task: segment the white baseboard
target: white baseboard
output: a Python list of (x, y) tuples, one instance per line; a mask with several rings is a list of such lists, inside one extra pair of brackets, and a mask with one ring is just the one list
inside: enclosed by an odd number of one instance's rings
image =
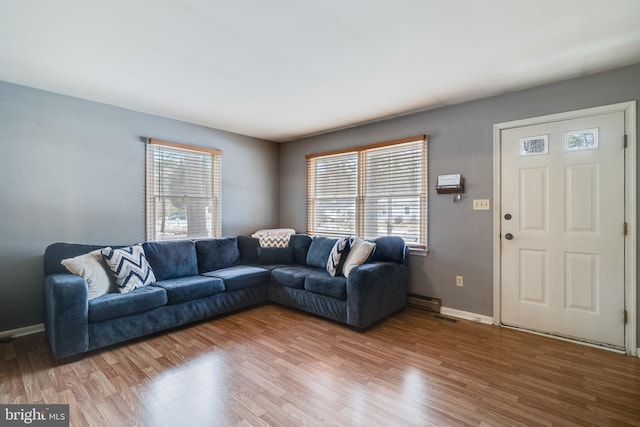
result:
[(440, 310), (441, 314), (449, 316), (463, 319), (491, 325), (493, 324), (493, 318), (488, 316), (478, 314), (464, 311), (450, 308), (442, 306)]
[(0, 339), (10, 339), (37, 333), (44, 332), (44, 323), (33, 325), (25, 327), (15, 329), (3, 331), (0, 332)]

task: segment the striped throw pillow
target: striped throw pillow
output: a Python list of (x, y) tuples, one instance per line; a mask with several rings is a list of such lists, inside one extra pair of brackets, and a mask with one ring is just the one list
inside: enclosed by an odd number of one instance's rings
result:
[(349, 244), (350, 240), (347, 236), (338, 240), (334, 245), (327, 261), (326, 268), (327, 272), (333, 277), (340, 274), (341, 260), (344, 262), (344, 255), (349, 248)]
[(145, 256), (142, 245), (138, 244), (128, 247), (116, 249), (109, 247), (100, 250), (103, 258), (116, 278), (116, 283), (120, 293), (127, 293), (135, 289), (152, 283), (156, 281), (155, 276)]

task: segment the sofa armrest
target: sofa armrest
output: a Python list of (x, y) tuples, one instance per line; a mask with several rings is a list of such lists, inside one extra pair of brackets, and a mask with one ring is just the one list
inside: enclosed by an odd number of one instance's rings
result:
[(52, 274), (45, 277), (44, 286), (44, 316), (45, 330), (55, 359), (61, 359), (87, 352), (89, 346), (88, 329), (88, 288), (85, 280), (78, 276), (70, 274)]
[(354, 268), (350, 273), (347, 279), (347, 323), (357, 328), (365, 329), (375, 322), (405, 307), (407, 303), (409, 276), (409, 271), (406, 265), (393, 262), (375, 262), (361, 265)]

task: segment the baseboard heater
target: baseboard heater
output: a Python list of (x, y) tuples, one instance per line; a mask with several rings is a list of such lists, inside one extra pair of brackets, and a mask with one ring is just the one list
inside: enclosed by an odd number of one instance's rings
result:
[(433, 312), (440, 313), (441, 309), (441, 299), (413, 294), (408, 294), (408, 304), (409, 306)]

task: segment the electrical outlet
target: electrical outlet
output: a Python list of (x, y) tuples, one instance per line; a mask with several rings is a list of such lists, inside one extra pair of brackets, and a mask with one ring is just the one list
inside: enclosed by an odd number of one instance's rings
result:
[(490, 199), (474, 199), (473, 202), (473, 210), (490, 210)]
[(464, 283), (463, 278), (463, 276), (456, 276), (456, 286), (459, 287), (463, 287)]

